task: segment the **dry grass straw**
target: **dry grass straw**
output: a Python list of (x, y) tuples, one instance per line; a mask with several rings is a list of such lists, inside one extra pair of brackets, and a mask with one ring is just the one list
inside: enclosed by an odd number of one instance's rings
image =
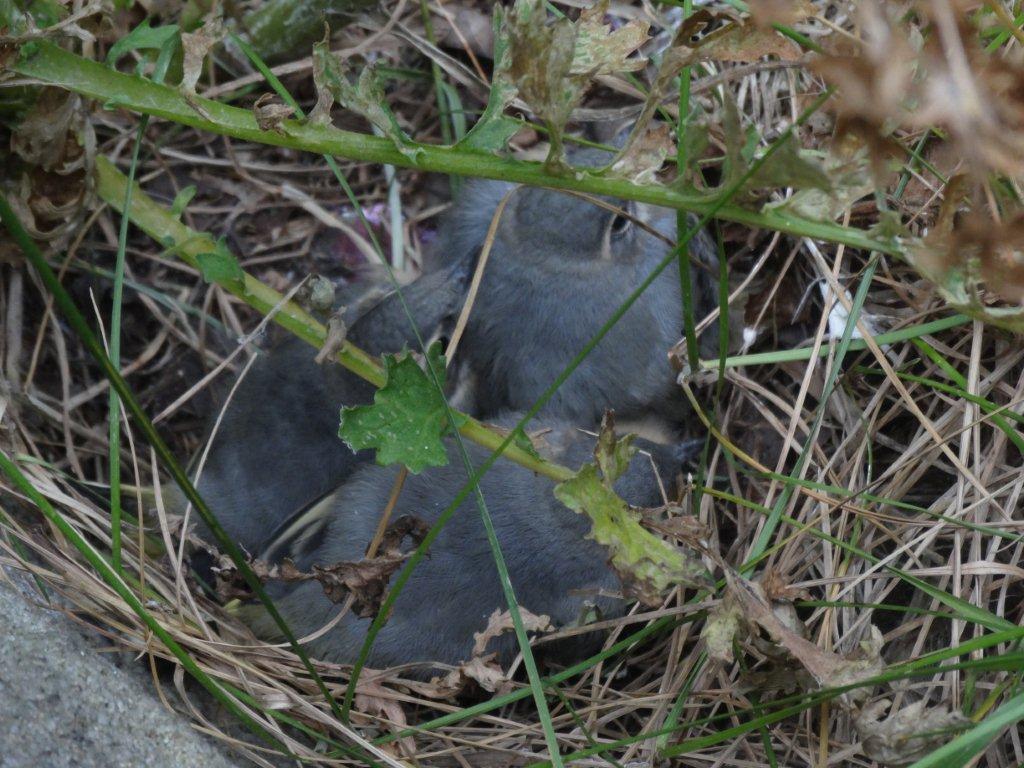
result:
[[(831, 353), (805, 362), (727, 369), (724, 394), (709, 406), (722, 433), (757, 464), (728, 459), (720, 444), (708, 456), (709, 487), (694, 511), (722, 559), (737, 568), (745, 560), (784, 484), (756, 469), (787, 475), (801, 451), (808, 452), (764, 567), (794, 592), (808, 637), (824, 649), (850, 653), (876, 623), (885, 633), (885, 660), (898, 662), (978, 636), (984, 629), (884, 569), (892, 565), (1015, 624), (1021, 620), (1021, 453), (978, 400), (990, 401), (1018, 434), (1024, 401), (1024, 350), (1016, 340), (977, 322), (890, 348), (849, 353), (837, 386), (823, 404), (819, 399), (836, 351), (828, 319), (837, 301), (847, 309), (868, 256), (825, 244), (729, 230), (725, 231), (735, 285), (745, 278), (743, 325), (760, 330), (762, 348), (820, 345)], [(544, 760), (544, 738), (528, 698), (379, 746), (370, 741), (463, 709), (467, 702), (439, 700), (432, 686), (404, 679), (401, 671), (363, 674), (351, 728), (335, 720), (289, 650), (256, 642), (248, 630), (199, 591), (177, 561), (158, 552), (177, 549), (181, 523), (157, 505), (124, 540), (124, 564), (158, 620), (209, 674), (247, 696), (249, 710), (312, 766), (355, 764), (353, 758), (327, 756), (335, 743), (364, 749), (386, 765), (509, 766)], [(325, 166), (291, 152), (162, 127), (148, 136), (140, 172), (144, 186), (168, 199), (190, 183), (200, 191), (183, 215), (191, 227), (231, 237), (244, 267), (282, 290), (315, 270), (340, 278), (358, 270), (366, 244)], [(706, 608), (671, 593), (660, 608), (610, 622), (609, 646), (655, 620), (679, 619), (670, 628), (560, 684), (549, 701), (563, 753), (655, 731), (667, 724), (681, 691), (686, 695), (669, 745), (740, 724), (776, 695), (768, 656), (750, 647), (744, 665), (706, 664), (699, 635)], [(3, 439), (34, 484), (96, 547), (109, 550), (108, 516), (79, 483), (106, 478), (105, 381), (97, 380), (37, 286), (5, 272), (3, 308), (26, 344), (7, 346), (7, 366), (25, 372), (5, 400)], [(244, 338), (261, 319), (174, 261), (149, 240), (130, 241), (124, 358), (134, 386), (186, 457), (198, 451), (211, 396), (192, 386), (223, 357), (218, 338)], [(28, 571), (58, 595), (66, 613), (134, 653), (171, 664), (175, 661), (72, 548), (12, 500), (18, 495), (6, 487), (0, 563)], [(867, 765), (848, 713), (827, 703), (677, 759), (688, 765)], [(724, 150), (718, 88), (732, 92), (744, 121), (769, 142), (822, 88), (804, 66), (711, 63), (696, 75), (694, 98), (710, 114), (712, 157)], [(860, 330), (923, 323), (943, 315), (943, 304), (911, 268), (885, 257), (874, 274)], [(972, 710), (1008, 679), (1000, 672), (965, 675), (954, 669), (896, 685), (896, 704), (922, 699)], [(90, 264), (107, 264), (115, 243), (116, 217), (97, 209), (68, 253), (66, 282), (82, 298), (108, 289), (104, 278), (90, 277)], [(407, 65), (436, 50), (424, 42), (415, 7), (375, 27), (348, 29), (345, 42)], [(179, 671), (153, 675), (161, 697), (260, 765), (275, 760), (225, 722), (183, 680)], [(401, 238), (414, 262), (440, 208), (434, 180), (398, 172), (407, 219)], [(935, 220), (944, 182), (915, 165), (898, 211), (918, 232)], [(429, 78), (396, 81), (391, 103), (422, 139), (437, 125)], [(798, 27), (822, 45), (858, 34), (846, 3), (820, 1), (817, 18)], [(95, 111), (101, 153), (124, 161), (136, 121), (125, 113)], [(345, 170), (366, 210), (379, 212), (388, 194), (380, 167), (352, 165)], [(147, 450), (126, 440), (126, 479), (137, 487), (158, 484)], [(1024, 762), (1019, 731), (1012, 729), (988, 748), (983, 764), (1004, 767)], [(610, 751), (619, 765), (652, 765), (659, 742), (655, 736)], [(445, 75), (474, 95), (479, 76), (456, 58), (436, 56)], [(612, 104), (585, 104), (589, 117), (638, 105), (621, 80)], [(864, 202), (845, 214), (854, 225), (870, 227), (879, 211)], [(346, 669), (318, 664), (333, 693), (344, 694)], [(831, 129), (826, 121), (803, 132), (803, 146), (822, 145)], [(448, 2), (434, 11), (482, 13), (482, 4)], [(277, 68), (302, 86), (304, 61)], [(912, 147), (922, 132), (916, 128), (895, 135)], [(874, 563), (838, 545), (836, 540), (873, 554)], [(223, 95), (249, 80), (210, 85)], [(592, 756), (574, 765), (608, 765), (603, 756)], [(481, 55), (479, 41), (452, 33)], [(1020, 42), (1010, 40), (1005, 55), (1016, 55)], [(784, 689), (802, 684), (794, 672)], [(725, 720), (690, 726), (713, 715)]]

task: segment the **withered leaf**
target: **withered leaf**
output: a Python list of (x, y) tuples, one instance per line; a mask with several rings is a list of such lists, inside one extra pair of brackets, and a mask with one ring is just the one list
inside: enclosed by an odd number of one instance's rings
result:
[(418, 544), (424, 537), (429, 529), (425, 522), (408, 514), (399, 518), (389, 526), (382, 541), (380, 554), (354, 562), (341, 562), (326, 566), (313, 565), (310, 577), (320, 582), (326, 596), (335, 603), (340, 603), (351, 594), (353, 598), (353, 609), (358, 616), (368, 618), (375, 617), (387, 592), (390, 578), (412, 554), (401, 550), (401, 543), (407, 536)]
[(656, 182), (656, 177), (667, 157), (675, 152), (675, 144), (672, 131), (668, 124), (658, 122), (650, 124), (641, 136), (628, 142), (627, 146), (619, 153), (609, 169), (610, 175), (628, 179), (637, 184), (650, 184)]
[(890, 700), (885, 699), (868, 704), (860, 711), (854, 722), (865, 753), (871, 759), (887, 766), (898, 766), (907, 765), (925, 756), (951, 738), (951, 731), (971, 725), (971, 720), (958, 711), (949, 711), (948, 706), (927, 707), (924, 699), (917, 701), (882, 719), (884, 713), (891, 705)]
[[(474, 633), (473, 657), (484, 656), (489, 642), (504, 633), (514, 631), (514, 626), (510, 611), (506, 609), (503, 611), (496, 609), (491, 615), (485, 628), (482, 632)], [(529, 632), (551, 632), (554, 628), (549, 617), (545, 615), (536, 615), (520, 605), (519, 611), (524, 627)]]
[[(876, 187), (871, 172), (870, 158), (864, 148), (845, 158), (829, 154), (822, 165), (826, 186), (812, 186), (800, 189), (784, 201), (766, 204), (765, 209), (796, 214), (801, 217), (818, 221), (833, 221), (845, 212), (855, 201), (872, 193)], [(804, 174), (810, 169), (806, 166), (800, 173)]]
[[(403, 515), (388, 526), (382, 539), (380, 553), (376, 556), (355, 561), (321, 565), (314, 564), (308, 572), (299, 569), (291, 559), (285, 558), (278, 564), (272, 565), (260, 560), (250, 560), (249, 566), (261, 581), (279, 580), (289, 582), (316, 580), (320, 583), (326, 596), (334, 603), (341, 603), (351, 595), (353, 599), (352, 610), (362, 618), (375, 617), (387, 592), (390, 578), (411, 555), (411, 551), (403, 552), (401, 548), (406, 536), (418, 545), (430, 528), (423, 520), (410, 515)], [(217, 578), (217, 592), (222, 600), (251, 598), (251, 592), (229, 558), (222, 556), (217, 567), (212, 568)]]
[(734, 23), (720, 33), (709, 38), (700, 48), (700, 58), (709, 60), (746, 63), (757, 61), (768, 55), (786, 61), (794, 61), (800, 58), (801, 52), (798, 46), (772, 29), (767, 29), (754, 24)]
[(603, 0), (582, 14), (576, 24), (564, 18), (549, 22), (544, 4), (539, 0), (517, 0), (508, 16), (508, 34), (510, 58), (509, 74), (520, 95), (534, 113), (544, 122), (550, 133), (551, 148), (547, 161), (548, 168), (566, 173), (562, 135), (573, 110), (580, 102), (593, 77), (611, 72), (632, 71), (644, 65), (645, 60), (630, 57), (647, 40), (647, 25), (632, 21), (614, 32), (601, 21), (609, 3)]
[[(872, 625), (870, 638), (862, 643), (862, 658), (850, 659), (820, 648), (786, 625), (778, 616), (759, 585), (744, 578), (731, 569), (726, 569), (728, 589), (746, 618), (760, 626), (806, 668), (821, 687), (837, 687), (854, 684), (878, 675), (885, 669), (880, 654), (883, 639), (878, 629)], [(861, 687), (844, 693), (839, 699), (842, 704), (849, 706), (865, 700), (870, 692)]]
[(743, 618), (743, 613), (737, 601), (727, 596), (709, 614), (699, 636), (705, 643), (708, 654), (714, 660), (730, 663), (734, 660), (733, 649), (733, 643), (740, 628), (740, 624)]
[[(367, 679), (363, 676), (358, 682), (354, 702), (356, 710), (365, 714), (378, 715), (384, 718), (392, 729), (396, 731), (404, 731), (409, 723), (396, 694), (385, 687), (375, 680)], [(407, 736), (399, 740), (401, 751), (405, 756), (411, 758), (416, 754), (415, 743), (412, 737)]]
[[(484, 630), (474, 634), (474, 644), (471, 658), (458, 666), (442, 678), (434, 678), (430, 683), (435, 692), (445, 697), (452, 697), (463, 691), (470, 681), (475, 681), (483, 690), (500, 695), (511, 690), (511, 682), (497, 661), (497, 653), (488, 653), (486, 649), (491, 640), (507, 632), (514, 631), (514, 624), (509, 610), (502, 611), (497, 609), (491, 615)], [(544, 615), (537, 616), (521, 606), (518, 608), (525, 628), (528, 632), (548, 632), (554, 629), (549, 617)]]
[(225, 34), (223, 18), (220, 14), (215, 12), (208, 17), (200, 28), (194, 32), (181, 34), (181, 42), (183, 51), (182, 74), (180, 89), (186, 97), (192, 97), (196, 95), (196, 85), (201, 74), (205, 58), (212, 48), (222, 40)]
[(803, 150), (799, 145), (795, 137), (791, 135), (759, 166), (745, 186), (746, 189), (763, 188), (775, 189), (789, 187), (797, 189), (815, 189), (830, 192), (832, 188), (832, 182), (821, 161), (819, 154)]
[(582, 11), (576, 26), (576, 38), (570, 70), (571, 74), (590, 75), (638, 71), (646, 65), (647, 59), (640, 57), (630, 58), (648, 39), (649, 26), (646, 22), (634, 19), (614, 30), (603, 22), (609, 7), (609, 0), (598, 0), (594, 5)]
[(318, 100), (310, 117), (311, 121), (318, 124), (329, 121), (330, 99), (363, 117), (394, 143), (397, 149), (413, 160), (421, 151), (408, 137), (387, 103), (383, 87), (375, 67), (371, 65), (363, 66), (354, 84), (348, 78), (349, 69), (348, 62), (330, 51), (327, 36), (313, 48), (314, 78)]
[(258, 98), (253, 107), (253, 112), (260, 130), (267, 131), (273, 130), (281, 132), (281, 125), (284, 120), (294, 114), (294, 108), (280, 102), (274, 94), (266, 93)]
[[(994, 222), (986, 212), (981, 189), (963, 174), (950, 179), (946, 187), (944, 200), (936, 220), (925, 238), (910, 244), (906, 251), (908, 259), (923, 276), (933, 283), (946, 302), (973, 317), (1019, 332), (1024, 330), (1024, 214), (1019, 213), (1000, 222)], [(1016, 306), (988, 306), (997, 297)]]
[(766, 27), (776, 24), (783, 25), (792, 25), (815, 15), (817, 10), (811, 0), (753, 0), (748, 4), (752, 20), (757, 24)]

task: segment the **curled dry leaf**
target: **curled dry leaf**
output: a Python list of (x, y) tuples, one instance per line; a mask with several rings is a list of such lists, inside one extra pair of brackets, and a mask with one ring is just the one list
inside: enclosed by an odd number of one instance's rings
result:
[[(403, 709), (398, 701), (395, 693), (389, 690), (375, 680), (364, 677), (358, 681), (354, 702), (356, 710), (365, 714), (379, 716), (385, 719), (391, 731), (404, 731), (408, 725), (408, 721)], [(398, 740), (400, 754), (410, 758), (414, 757), (416, 753), (415, 742), (412, 737), (407, 736)]]
[(222, 40), (225, 34), (224, 21), (218, 9), (207, 17), (202, 26), (193, 33), (181, 33), (181, 42), (183, 51), (181, 91), (187, 98), (196, 96), (196, 85), (201, 74), (204, 61), (210, 50)]
[(95, 157), (96, 140), (92, 124), (88, 119), (82, 99), (76, 94), (54, 88), (43, 88), (38, 91), (35, 102), (11, 130), (10, 154), (6, 159), (9, 203), (13, 206), (32, 237), (37, 240), (55, 241), (64, 237), (76, 227), (91, 193), (91, 172)]
[[(492, 640), (508, 632), (514, 631), (514, 624), (509, 610), (500, 611), (496, 609), (491, 615), (485, 628), (481, 633), (474, 633), (473, 657), (485, 655), (487, 646)], [(536, 615), (521, 606), (519, 612), (525, 629), (529, 632), (551, 632), (554, 628), (549, 617), (545, 615)]]
[(900, 766), (909, 764), (923, 757), (950, 739), (952, 730), (971, 725), (971, 720), (955, 710), (951, 712), (946, 705), (928, 708), (923, 698), (882, 719), (883, 714), (891, 705), (890, 700), (884, 699), (865, 706), (858, 714), (854, 723), (865, 753), (871, 759), (887, 766)]
[(313, 310), (319, 312), (329, 312), (334, 305), (336, 292), (334, 284), (330, 279), (321, 275), (313, 274), (307, 284), (304, 299)]
[[(475, 681), (483, 690), (500, 695), (511, 690), (511, 682), (497, 661), (497, 653), (488, 653), (486, 649), (491, 640), (505, 633), (514, 631), (514, 626), (510, 612), (496, 609), (491, 615), (484, 630), (474, 634), (474, 645), (471, 658), (454, 669), (442, 678), (434, 678), (430, 685), (436, 695), (443, 698), (450, 698), (463, 691), (470, 681)], [(551, 632), (554, 628), (549, 617), (545, 615), (538, 616), (520, 606), (519, 612), (527, 632)]]
[[(249, 566), (262, 582), (277, 580), (295, 582), (315, 580), (320, 583), (326, 596), (334, 603), (340, 603), (351, 595), (353, 599), (352, 609), (359, 617), (368, 618), (376, 616), (387, 591), (390, 578), (410, 556), (411, 552), (402, 551), (402, 543), (408, 536), (416, 545), (424, 538), (429, 528), (425, 522), (411, 515), (398, 517), (387, 529), (382, 539), (379, 556), (351, 562), (340, 562), (328, 565), (313, 565), (308, 573), (297, 568), (292, 560), (285, 558), (278, 564), (272, 565), (260, 560), (249, 560)], [(216, 592), (222, 600), (251, 599), (252, 593), (228, 556), (221, 556), (217, 566), (212, 569), (217, 579)]]
[(562, 137), (567, 122), (595, 76), (614, 72), (633, 71), (643, 67), (647, 61), (631, 56), (648, 39), (646, 23), (632, 21), (614, 31), (602, 21), (608, 7), (608, 0), (602, 0), (583, 13), (576, 23), (564, 18), (549, 23), (545, 6), (540, 0), (517, 0), (508, 16), (509, 74), (521, 97), (550, 131), (551, 149), (547, 160), (549, 167), (566, 170)]
[(253, 106), (253, 112), (260, 130), (267, 131), (272, 130), (282, 132), (281, 125), (284, 120), (294, 114), (294, 108), (280, 102), (274, 94), (266, 93), (259, 97)]
[(320, 366), (326, 361), (334, 358), (344, 345), (347, 337), (347, 326), (344, 320), (344, 308), (340, 308), (337, 312), (333, 313), (328, 321), (327, 334), (324, 344), (315, 356), (315, 362)]
[(352, 608), (358, 616), (368, 618), (376, 616), (387, 591), (391, 576), (406, 562), (412, 552), (402, 552), (402, 543), (407, 536), (417, 545), (427, 534), (429, 527), (425, 522), (411, 515), (400, 516), (389, 526), (381, 542), (380, 552), (377, 556), (350, 563), (343, 562), (328, 566), (313, 566), (310, 576), (320, 582), (327, 597), (336, 603), (341, 603), (350, 593), (354, 599)]

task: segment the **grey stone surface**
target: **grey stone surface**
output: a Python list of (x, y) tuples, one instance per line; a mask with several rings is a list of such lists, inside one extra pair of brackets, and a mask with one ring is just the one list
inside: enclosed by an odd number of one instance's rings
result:
[(119, 665), (112, 655), (96, 652), (103, 642), (98, 635), (84, 635), (69, 618), (30, 602), (39, 598), (36, 591), (21, 587), (22, 580), (10, 573), (18, 587), (12, 588), (0, 578), (0, 768), (133, 768), (137, 767), (228, 768), (246, 763), (240, 758), (234, 758), (193, 728), (185, 718), (165, 709), (141, 667)]

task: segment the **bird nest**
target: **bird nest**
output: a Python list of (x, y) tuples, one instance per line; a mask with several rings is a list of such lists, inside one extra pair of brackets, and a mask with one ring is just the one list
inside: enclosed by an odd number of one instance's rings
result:
[[(699, 530), (709, 564), (733, 574), (719, 593), (667, 589), (660, 602), (609, 621), (603, 653), (575, 667), (544, 669), (544, 716), (519, 660), (492, 679), (417, 681), (404, 670), (363, 670), (348, 702), (351, 668), (312, 660), (328, 696), (289, 646), (264, 643), (191, 577), (182, 542), (187, 522), (165, 497), (171, 481), (132, 419), (120, 440), (125, 509), (119, 579), (106, 579), (94, 560), (110, 556), (108, 383), (47, 287), (11, 244), (2, 242), (4, 341), (1, 444), (25, 480), (1, 479), (0, 564), (25, 570), (78, 622), (149, 661), (162, 700), (260, 765), (277, 764), (282, 748), (310, 765), (547, 765), (552, 742), (577, 765), (649, 765), (668, 758), (689, 765), (903, 764), (922, 757), (1012, 694), (1011, 645), (1021, 618), (1020, 515), (1024, 350), (1013, 336), (1023, 283), (1015, 242), (1019, 128), (1012, 98), (1021, 36), (1000, 3), (871, 4), (852, 15), (845, 2), (769, 2), (751, 22), (730, 3), (698, 3), (705, 35), (737, 22), (748, 31), (708, 56), (687, 58), (691, 115), (686, 151), (709, 189), (732, 179), (792, 127), (793, 137), (755, 185), (743, 188), (714, 228), (729, 267), (731, 349), (695, 371), (683, 345), (673, 353), (685, 386), (705, 408), (709, 451), (679, 501)], [(263, 144), (159, 119), (48, 89), (11, 141), (27, 171), (4, 185), (76, 305), (107, 338), (120, 215), (107, 204), (96, 172), (104, 158), (126, 172), (141, 127), (137, 176), (146, 195), (192, 231), (209, 234), (260, 282), (285, 294), (313, 273), (340, 285), (359, 280), (376, 257), (375, 238), (405, 275), (414, 275), (458, 179), (356, 160), (338, 161), (363, 215), (358, 214), (322, 157), (273, 141)], [(266, 339), (265, 316), (178, 258), (180, 246), (132, 227), (125, 248), (121, 367), (139, 401), (180, 460), (200, 453), (205, 425), (236, 372)], [(408, 136), (439, 144), (485, 104), (494, 43), (488, 5), (465, 0), (420, 6), (400, 0), (369, 11), (335, 34), (331, 45), (393, 68), (385, 98)], [(599, 75), (569, 124), (597, 138), (638, 119), (657, 66)], [(255, 110), (273, 131), (285, 113), (267, 109), (265, 81), (215, 52), (195, 91)], [(143, 18), (140, 8), (119, 14), (79, 3), (61, 26), (75, 52), (97, 60)], [(614, 3), (607, 11), (612, 30), (640, 18), (652, 24), (644, 52), (657, 61), (679, 51), (683, 11), (668, 4)], [(510, 140), (518, 156), (544, 158), (549, 119), (520, 105), (526, 119)], [(309, 58), (284, 58), (274, 71), (304, 107), (316, 103)], [(1019, 737), (999, 731), (973, 744), (991, 767), (1024, 762)], [(233, 699), (236, 714), (194, 682), (205, 675)], [(278, 745), (262, 743), (239, 724), (238, 713), (257, 723)], [(335, 122), (369, 134), (364, 118), (335, 110)], [(823, 109), (804, 117), (829, 83), (840, 88)], [(882, 250), (842, 242), (831, 222)], [(679, 118), (678, 93), (660, 104), (666, 120)], [(48, 82), (14, 68), (11, 86)], [(822, 228), (784, 224), (813, 210)], [(172, 3), (161, 11), (167, 24), (193, 5)], [(40, 516), (41, 496), (64, 523)], [(555, 3), (575, 19), (580, 3)]]

